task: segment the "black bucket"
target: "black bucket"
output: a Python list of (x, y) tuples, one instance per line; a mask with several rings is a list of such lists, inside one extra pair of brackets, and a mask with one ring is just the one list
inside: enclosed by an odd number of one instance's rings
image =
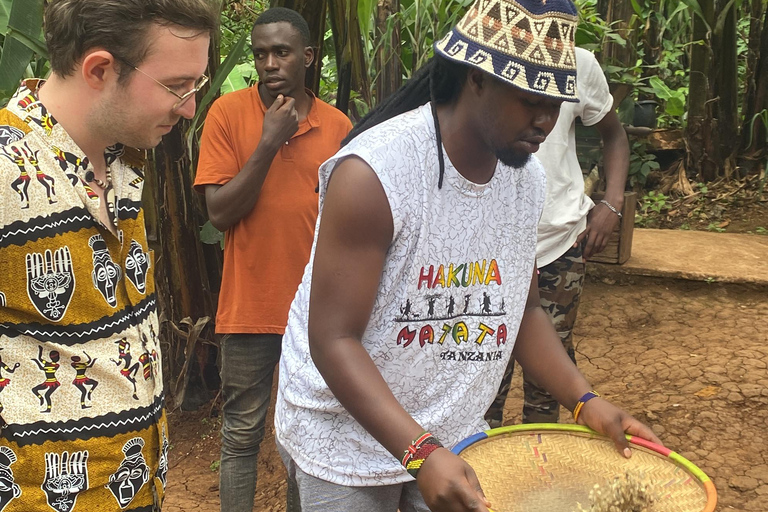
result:
[(659, 104), (654, 100), (642, 100), (636, 102), (634, 108), (633, 125), (637, 127), (641, 127), (656, 128), (657, 123), (656, 112), (656, 108)]

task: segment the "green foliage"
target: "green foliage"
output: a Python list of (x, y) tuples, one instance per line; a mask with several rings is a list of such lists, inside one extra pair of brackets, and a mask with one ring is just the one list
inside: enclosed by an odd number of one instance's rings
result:
[[(614, 42), (622, 46), (626, 46), (627, 41), (606, 22), (601, 16), (598, 9), (598, 0), (575, 0), (579, 16), (579, 22), (576, 33), (575, 40), (575, 45), (597, 53), (600, 53), (608, 42)], [(611, 71), (619, 71), (619, 67), (617, 69)]]
[[(376, 56), (384, 44), (388, 45), (394, 31), (399, 25), (400, 35), (400, 45), (398, 49), (403, 71), (403, 78), (407, 79), (433, 55), (433, 43), (445, 35), (451, 27), (455, 25), (472, 4), (474, 0), (400, 0), (400, 11), (389, 16), (383, 33), (377, 35), (374, 20), (377, 9), (375, 0), (359, 0), (358, 4), (360, 25), (372, 92), (379, 77)], [(373, 105), (364, 105), (360, 96), (351, 98), (356, 104), (358, 112), (368, 111)], [(390, 55), (394, 53), (390, 47), (384, 45), (384, 52)]]
[(0, 41), (2, 45), (2, 55), (0, 55), (0, 105), (5, 105), (17, 88), (21, 79), (40, 75), (47, 72), (46, 49), (42, 34), (43, 0), (0, 0)]
[(718, 223), (714, 222), (708, 224), (707, 229), (708, 231), (713, 232), (717, 232), (721, 233), (726, 231), (725, 228), (719, 227)]
[(657, 76), (652, 76), (649, 80), (649, 85), (655, 94), (657, 98), (661, 99), (665, 101), (665, 110), (668, 115), (675, 117), (680, 117), (685, 113), (685, 109), (687, 92), (687, 87), (682, 87), (676, 90), (673, 90), (666, 86), (664, 82)]
[(768, 235), (768, 229), (767, 229), (764, 227), (760, 226), (755, 229), (755, 233), (761, 235)]
[(656, 159), (655, 155), (647, 152), (644, 144), (638, 141), (634, 141), (631, 148), (629, 172), (628, 175), (630, 186), (635, 187), (636, 185), (641, 187), (645, 185), (647, 178), (651, 171), (658, 170), (660, 166)]
[[(752, 119), (750, 125), (750, 130), (749, 147), (755, 142), (754, 137), (754, 128), (757, 120), (760, 120), (765, 128), (766, 136), (766, 143), (768, 143), (768, 109), (763, 109), (763, 110), (755, 114)], [(768, 158), (766, 158), (765, 168), (759, 183), (758, 190), (758, 197), (761, 201), (763, 198), (763, 193), (767, 176), (768, 178)]]
[(207, 221), (202, 227), (200, 231), (200, 239), (203, 243), (212, 245), (215, 244), (219, 244), (222, 249), (224, 248), (224, 234), (217, 229), (212, 225), (210, 221)]
[(668, 197), (662, 193), (654, 191), (650, 191), (641, 198), (640, 203), (640, 207), (635, 216), (635, 224), (639, 226), (646, 226), (648, 223), (648, 216), (652, 213), (657, 215), (667, 208), (667, 203)]

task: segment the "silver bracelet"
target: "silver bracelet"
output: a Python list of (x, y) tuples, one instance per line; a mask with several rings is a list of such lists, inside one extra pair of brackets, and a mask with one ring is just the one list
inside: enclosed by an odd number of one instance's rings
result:
[(600, 201), (600, 203), (605, 205), (614, 213), (620, 218), (622, 218), (622, 213), (607, 201), (604, 199)]

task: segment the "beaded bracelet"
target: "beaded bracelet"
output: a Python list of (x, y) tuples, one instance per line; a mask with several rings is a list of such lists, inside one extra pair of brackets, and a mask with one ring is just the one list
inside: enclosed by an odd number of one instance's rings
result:
[(605, 205), (606, 206), (621, 219), (623, 216), (621, 212), (607, 201), (607, 200), (604, 199), (600, 201), (600, 203)]
[(584, 394), (578, 401), (573, 411), (574, 422), (577, 422), (581, 411), (586, 402), (587, 402), (593, 398), (599, 397), (602, 395), (593, 390)]
[(430, 433), (425, 431), (411, 443), (405, 451), (402, 458), (401, 463), (405, 468), (409, 474), (415, 478), (423, 463), (432, 452), (443, 446), (437, 438)]

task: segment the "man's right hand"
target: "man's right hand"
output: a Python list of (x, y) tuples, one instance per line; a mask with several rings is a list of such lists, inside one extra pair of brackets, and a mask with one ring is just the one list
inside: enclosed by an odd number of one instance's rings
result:
[(418, 486), (426, 503), (433, 512), (488, 512), (491, 505), (484, 495), (474, 470), (461, 458), (444, 448), (440, 448), (431, 453), (418, 472), (417, 481)]
[(262, 143), (265, 143), (276, 150), (283, 144), (289, 140), (298, 130), (299, 120), (298, 112), (295, 108), (295, 99), (291, 97), (286, 97), (282, 95), (278, 96), (268, 110), (265, 115), (262, 131)]

